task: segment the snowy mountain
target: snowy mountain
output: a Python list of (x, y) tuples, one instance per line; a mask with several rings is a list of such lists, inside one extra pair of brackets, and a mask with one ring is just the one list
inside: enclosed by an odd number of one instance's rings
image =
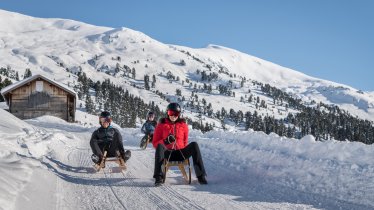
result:
[[(197, 71), (204, 71), (210, 74), (216, 73), (217, 77), (209, 83), (215, 88), (220, 84), (224, 85), (230, 84), (235, 97), (218, 94), (218, 90), (210, 94), (196, 92), (198, 95), (212, 105), (214, 112), (224, 107), (244, 111), (255, 111), (254, 107), (240, 101), (241, 97), (248, 98), (250, 89), (255, 97), (259, 97), (273, 107), (257, 111), (265, 115), (273, 115), (277, 118), (283, 118), (287, 116), (288, 110), (278, 115), (276, 110), (283, 110), (282, 105), (271, 105), (271, 99), (262, 95), (251, 82), (255, 81), (273, 86), (302, 100), (307, 104), (313, 101), (337, 105), (355, 116), (372, 121), (374, 117), (374, 93), (360, 91), (348, 86), (311, 77), (301, 73), (243, 53), (224, 47), (213, 45), (200, 49), (193, 49), (187, 47), (163, 44), (140, 32), (125, 28), (116, 29), (104, 27), (99, 27), (71, 20), (34, 18), (11, 12), (0, 10), (0, 67), (9, 68), (17, 72), (21, 77), (27, 67), (35, 74), (43, 74), (65, 84), (72, 86), (77, 83), (75, 74), (81, 71), (94, 81), (108, 79), (147, 101), (154, 101), (163, 107), (168, 103), (152, 92), (158, 91), (171, 97), (175, 95), (177, 89), (181, 89), (181, 95), (190, 98), (193, 88), (184, 80), (201, 87), (205, 85)], [(144, 75), (155, 75), (157, 79), (156, 87), (150, 91), (132, 88), (134, 85), (144, 87)], [(171, 82), (166, 77), (169, 71), (180, 80)], [(127, 73), (133, 69), (137, 71), (134, 79)], [(241, 88), (241, 81), (244, 77), (246, 81)]]

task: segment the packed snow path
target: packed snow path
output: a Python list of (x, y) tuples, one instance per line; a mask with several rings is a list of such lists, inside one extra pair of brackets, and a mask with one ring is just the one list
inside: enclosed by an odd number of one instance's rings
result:
[[(303, 182), (297, 179), (297, 176), (304, 177), (312, 171), (297, 171), (302, 167), (299, 161), (308, 162), (314, 167), (320, 164), (320, 169), (331, 160), (326, 160), (321, 159), (319, 163), (312, 160), (305, 160), (305, 156), (301, 157), (293, 156), (285, 148), (278, 155), (273, 149), (274, 145), (267, 145), (267, 150), (262, 148), (259, 144), (245, 144), (241, 142), (242, 136), (236, 133), (226, 134), (211, 133), (203, 135), (198, 132), (191, 132), (191, 139), (199, 142), (208, 174), (208, 186), (199, 185), (194, 174), (192, 184), (187, 186), (178, 170), (170, 170), (165, 186), (154, 187), (153, 173), (154, 151), (150, 144), (146, 150), (141, 150), (138, 146), (139, 140), (142, 136), (137, 129), (121, 129), (126, 149), (131, 149), (132, 156), (128, 163), (128, 169), (123, 173), (109, 173), (108, 169), (116, 164), (108, 163), (104, 172), (94, 173), (90, 156), (89, 139), (95, 127), (86, 127), (76, 124), (70, 124), (52, 117), (43, 117), (25, 121), (40, 130), (23, 137), (25, 142), (42, 137), (47, 143), (47, 153), (37, 160), (42, 167), (34, 166), (32, 175), (21, 192), (16, 197), (14, 208), (19, 209), (194, 209), (370, 209), (374, 207), (372, 202), (366, 193), (371, 193), (373, 189), (373, 175), (372, 166), (365, 166), (362, 170), (366, 170), (360, 177), (356, 177), (358, 183), (343, 182), (349, 178), (340, 180), (341, 186), (330, 187), (327, 183), (334, 183), (332, 178), (324, 175), (338, 171), (348, 177), (350, 169), (344, 170), (340, 163), (331, 163), (322, 176), (316, 174)], [(272, 164), (264, 165), (262, 161), (269, 162), (269, 158), (275, 156), (280, 161), (289, 161), (275, 170)], [(26, 143), (30, 153), (40, 152), (41, 145)], [(288, 165), (292, 165), (296, 169), (289, 171), (289, 175), (269, 174), (276, 171), (283, 172)], [(239, 147), (260, 159), (256, 160), (235, 147)], [(338, 195), (333, 193), (341, 193), (338, 188), (346, 188), (350, 193)], [(365, 181), (366, 185), (363, 189), (356, 188), (364, 183), (359, 179), (372, 178)], [(256, 136), (266, 135), (253, 132), (250, 134)], [(19, 158), (28, 159), (33, 159), (33, 155)], [(239, 138), (237, 142), (232, 141), (232, 137)], [(311, 192), (310, 181), (315, 189)], [(323, 184), (312, 183), (318, 180)], [(288, 177), (290, 182), (283, 181)], [(246, 141), (253, 140), (249, 136)], [(266, 143), (266, 137), (261, 140)], [(326, 179), (325, 184), (321, 179)]]

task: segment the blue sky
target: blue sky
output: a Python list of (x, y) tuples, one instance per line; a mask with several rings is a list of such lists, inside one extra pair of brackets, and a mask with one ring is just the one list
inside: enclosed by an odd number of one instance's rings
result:
[(233, 0), (229, 1), (217, 0), (191, 0), (187, 1), (165, 0), (156, 1), (134, 0), (95, 1), (81, 0), (66, 0), (62, 1), (42, 0), (5, 0), (0, 2), (0, 8), (3, 9), (37, 17), (51, 17), (71, 19), (97, 25), (117, 28), (125, 27), (140, 31), (164, 43), (200, 48), (212, 44), (226, 46), (304, 73), (308, 75), (349, 85), (355, 88), (368, 91), (374, 91), (374, 26), (374, 0)]

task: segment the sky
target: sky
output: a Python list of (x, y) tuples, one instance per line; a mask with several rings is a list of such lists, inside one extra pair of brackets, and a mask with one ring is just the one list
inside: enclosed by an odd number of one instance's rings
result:
[(194, 48), (203, 48), (210, 44), (225, 46), (304, 73), (311, 76), (344, 84), (366, 91), (374, 91), (374, 40), (374, 1), (370, 0), (236, 0), (227, 1), (219, 0), (192, 0), (186, 1), (164, 0), (160, 1), (130, 0), (97, 1), (79, 0), (66, 0), (62, 1), (40, 0), (0, 0), (0, 9), (16, 12), (36, 17), (49, 18), (60, 18), (76, 20), (95, 25), (117, 28), (124, 27), (143, 32), (153, 38), (166, 44), (172, 44), (186, 46)]

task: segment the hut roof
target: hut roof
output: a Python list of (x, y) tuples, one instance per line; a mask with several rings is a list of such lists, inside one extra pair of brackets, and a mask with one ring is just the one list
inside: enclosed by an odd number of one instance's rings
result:
[(40, 74), (39, 74), (32, 76), (20, 81), (14, 83), (6, 87), (1, 90), (1, 94), (2, 94), (5, 100), (7, 100), (6, 95), (6, 94), (19, 87), (23, 86), (23, 85), (28, 83), (39, 78), (41, 78), (53, 84), (71, 94), (77, 97), (77, 95), (75, 91), (65, 85), (50, 79)]

